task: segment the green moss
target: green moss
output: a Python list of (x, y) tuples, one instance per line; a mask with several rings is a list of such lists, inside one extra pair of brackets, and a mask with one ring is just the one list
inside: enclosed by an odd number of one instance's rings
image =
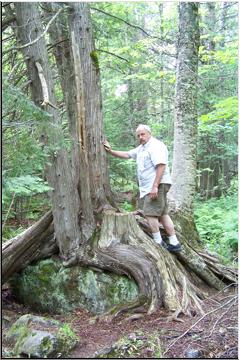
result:
[(29, 357), (36, 356), (39, 358), (43, 358), (59, 354), (63, 355), (67, 355), (69, 352), (79, 341), (78, 337), (67, 323), (63, 324), (55, 320), (28, 314), (19, 318), (7, 333), (7, 336), (12, 346), (14, 354), (18, 355), (23, 353), (28, 355)]
[(60, 351), (63, 355), (67, 355), (69, 352), (79, 341), (80, 340), (78, 336), (74, 333), (69, 324), (65, 323), (59, 330), (57, 336), (58, 343), (60, 347)]
[(53, 345), (51, 339), (47, 336), (45, 337), (44, 337), (40, 345), (40, 350), (43, 355), (51, 353), (52, 349), (53, 349)]
[[(8, 338), (13, 345), (13, 353), (18, 354), (19, 354), (19, 350), (24, 340), (28, 337), (31, 332), (26, 323), (18, 321), (8, 330), (6, 337)], [(27, 318), (30, 315), (27, 314), (23, 316)]]
[(78, 307), (83, 307), (95, 314), (102, 313), (109, 310), (114, 305), (128, 303), (135, 300), (138, 295), (138, 288), (135, 282), (129, 279), (125, 276), (122, 276), (108, 272), (97, 272), (85, 267), (76, 266), (69, 268), (65, 268), (59, 259), (51, 259), (43, 260), (31, 266), (29, 266), (23, 271), (13, 277), (11, 283), (14, 295), (22, 302), (41, 312), (56, 313), (62, 313), (69, 312)]
[(96, 51), (92, 51), (90, 54), (90, 56), (96, 69), (98, 70), (100, 69), (99, 62), (98, 58), (97, 53)]

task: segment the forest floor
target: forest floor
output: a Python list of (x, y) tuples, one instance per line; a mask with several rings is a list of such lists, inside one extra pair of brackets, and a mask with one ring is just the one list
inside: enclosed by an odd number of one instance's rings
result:
[[(169, 313), (163, 309), (152, 315), (131, 316), (127, 314), (118, 317), (109, 322), (100, 317), (94, 317), (89, 313), (79, 309), (70, 314), (64, 315), (55, 315), (50, 317), (55, 319), (70, 323), (80, 338), (80, 342), (68, 357), (72, 358), (142, 358), (192, 358), (196, 357), (203, 358), (238, 358), (238, 324), (237, 289), (233, 287), (226, 287), (222, 292), (211, 292), (203, 302), (204, 315), (196, 315), (190, 318), (184, 315), (180, 316), (178, 321), (169, 319)], [(14, 301), (8, 288), (3, 291), (2, 312), (3, 318), (11, 323), (25, 313), (33, 313), (30, 309)], [(9, 349), (4, 349), (4, 327), (2, 347), (5, 355)], [(49, 316), (48, 314), (40, 314), (44, 316)]]

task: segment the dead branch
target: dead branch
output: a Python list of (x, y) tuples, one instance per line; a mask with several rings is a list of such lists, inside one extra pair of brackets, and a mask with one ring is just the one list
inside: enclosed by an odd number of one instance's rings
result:
[(93, 7), (90, 8), (104, 14), (105, 15), (109, 16), (123, 22), (129, 26), (142, 31), (144, 34), (150, 37), (152, 37), (149, 33), (139, 26), (132, 24), (125, 20), (114, 15), (97, 8)]
[(19, 46), (14, 46), (10, 48), (4, 52), (4, 55), (9, 52), (12, 51), (17, 50), (21, 50), (29, 46), (33, 45), (37, 42), (43, 37), (44, 37), (47, 32), (48, 32), (49, 28), (53, 22), (54, 22), (57, 17), (62, 11), (68, 7), (67, 5), (67, 7), (63, 7), (58, 10), (57, 12), (48, 23), (46, 26), (45, 30), (35, 39), (32, 41), (26, 44)]
[(201, 321), (207, 316), (217, 311), (231, 303), (234, 299), (234, 302), (237, 298), (237, 295), (234, 296), (234, 297), (222, 305), (217, 308), (214, 309), (206, 313), (201, 317), (189, 328), (182, 334), (178, 337), (171, 343), (167, 349), (163, 354), (164, 355), (168, 352), (173, 345), (182, 338), (192, 329)]
[(232, 307), (233, 306), (236, 304), (236, 295), (235, 298), (235, 302), (233, 302), (221, 316), (216, 320), (210, 333), (208, 337), (211, 336), (212, 336), (213, 333), (217, 325), (220, 321), (228, 312)]
[(3, 20), (2, 25), (2, 31), (5, 31), (8, 27), (9, 25), (15, 21), (16, 21), (16, 17), (14, 16), (11, 17), (7, 19)]
[(41, 83), (42, 89), (43, 101), (41, 105), (42, 106), (46, 106), (48, 105), (56, 109), (58, 108), (50, 102), (49, 97), (48, 88), (46, 80), (44, 76), (43, 69), (40, 63), (38, 62), (35, 63), (35, 64), (37, 68), (39, 77)]
[(56, 253), (57, 249), (56, 241), (54, 236), (53, 219), (52, 212), (48, 211), (39, 221), (34, 224), (29, 228), (25, 230), (14, 238), (9, 240), (2, 245), (2, 284), (8, 280), (14, 273), (24, 268), (28, 265), (34, 260), (35, 260), (51, 256), (52, 254)]
[(106, 50), (98, 49), (96, 49), (96, 51), (101, 52), (103, 52), (118, 58), (127, 62), (130, 63), (130, 61), (129, 60), (118, 55), (114, 53), (110, 52)]

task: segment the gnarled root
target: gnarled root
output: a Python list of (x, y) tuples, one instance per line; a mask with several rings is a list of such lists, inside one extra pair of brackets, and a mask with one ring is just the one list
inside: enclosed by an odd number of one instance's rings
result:
[[(178, 256), (173, 255), (157, 244), (148, 236), (144, 233), (138, 225), (133, 214), (123, 214), (109, 213), (104, 215), (101, 231), (95, 250), (95, 266), (99, 266), (112, 271), (125, 274), (134, 278), (138, 285), (140, 297), (146, 298), (145, 303), (148, 315), (154, 312), (162, 305), (167, 309), (177, 314), (184, 313), (190, 315), (197, 312), (202, 313), (201, 300), (205, 295), (194, 283), (194, 276), (197, 278), (196, 274), (192, 276), (188, 274), (189, 267), (186, 269), (182, 261), (184, 256), (178, 260)], [(185, 246), (183, 252), (187, 257)], [(140, 304), (136, 304), (137, 309)]]

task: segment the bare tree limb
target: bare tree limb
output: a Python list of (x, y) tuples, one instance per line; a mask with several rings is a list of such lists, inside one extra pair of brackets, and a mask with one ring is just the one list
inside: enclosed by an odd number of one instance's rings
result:
[(44, 76), (43, 69), (40, 63), (38, 62), (35, 63), (35, 64), (37, 68), (39, 77), (41, 83), (42, 89), (43, 101), (41, 105), (44, 106), (50, 105), (52, 107), (56, 109), (57, 109), (57, 107), (51, 103), (50, 103), (49, 99), (49, 95), (48, 90), (47, 83)]
[(128, 61), (127, 59), (120, 56), (114, 53), (110, 52), (106, 50), (96, 49), (96, 51), (101, 52), (103, 52), (111, 55), (116, 57), (129, 63), (129, 59)]
[(227, 309), (215, 322), (209, 335), (207, 336), (210, 337), (211, 337), (216, 327), (219, 322), (228, 312), (232, 307), (232, 306), (236, 305), (237, 298), (235, 296), (235, 302), (232, 303)]
[(150, 37), (151, 37), (153, 36), (149, 34), (149, 33), (139, 26), (132, 24), (125, 20), (114, 15), (99, 9), (94, 7), (91, 7), (91, 9), (95, 10), (102, 13), (106, 15), (114, 18), (118, 20), (123, 22), (129, 26), (137, 29), (140, 30), (146, 35)]
[(15, 16), (11, 16), (13, 17), (3, 20), (2, 25), (2, 31), (5, 31), (11, 23), (13, 23), (16, 19), (16, 17)]
[(0, 6), (4, 7), (8, 6), (12, 3), (10, 2), (6, 3), (4, 3)]
[(163, 354), (164, 355), (168, 352), (173, 345), (182, 338), (193, 328), (203, 319), (208, 315), (209, 315), (219, 310), (237, 299), (237, 295), (233, 297), (228, 301), (226, 302), (222, 305), (206, 313), (202, 316), (189, 328), (172, 342), (167, 349)]
[(46, 27), (42, 34), (32, 41), (28, 43), (21, 46), (15, 46), (10, 48), (4, 52), (4, 55), (9, 52), (15, 50), (20, 50), (32, 45), (39, 41), (42, 37), (44, 37), (52, 23), (54, 22), (57, 17), (66, 7), (61, 7), (48, 23), (46, 26)]

